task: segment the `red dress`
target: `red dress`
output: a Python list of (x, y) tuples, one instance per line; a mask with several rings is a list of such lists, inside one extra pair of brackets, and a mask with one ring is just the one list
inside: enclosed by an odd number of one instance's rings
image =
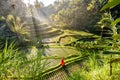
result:
[(61, 66), (64, 66), (65, 65), (64, 58), (61, 60)]

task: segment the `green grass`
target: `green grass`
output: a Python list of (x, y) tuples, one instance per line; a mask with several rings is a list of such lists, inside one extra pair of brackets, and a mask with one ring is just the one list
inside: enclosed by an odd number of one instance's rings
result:
[[(36, 79), (47, 78), (44, 76), (49, 75), (54, 72), (61, 68), (60, 64), (60, 60), (63, 57), (65, 57), (66, 66), (67, 65), (74, 63), (79, 60), (81, 61), (82, 65), (82, 66), (79, 72), (72, 73), (70, 74), (71, 76), (67, 79), (72, 80), (119, 80), (120, 68), (120, 63), (116, 62), (117, 63), (113, 63), (113, 69), (112, 67), (113, 73), (110, 77), (110, 68), (109, 64), (110, 60), (109, 61), (110, 55), (104, 55), (103, 52), (105, 50), (110, 49), (110, 50), (119, 52), (119, 44), (112, 42), (112, 47), (110, 47), (108, 48), (109, 43), (105, 42), (105, 40), (102, 44), (102, 42), (98, 40), (99, 41), (89, 42), (85, 42), (79, 41), (74, 44), (76, 46), (68, 46), (58, 45), (50, 46), (48, 47), (50, 48), (46, 49), (46, 53), (50, 55), (48, 56), (50, 57), (42, 56), (42, 52), (35, 47), (36, 46), (29, 47), (29, 50), (27, 51), (26, 52), (15, 47), (15, 43), (11, 43), (9, 46), (7, 42), (6, 41), (5, 47), (1, 50), (0, 51), (0, 79), (2, 80), (17, 79), (28, 80), (32, 79), (32, 80)], [(92, 34), (81, 31), (82, 32), (72, 31), (66, 30), (64, 34), (62, 36), (70, 35), (62, 39), (61, 41), (62, 41), (65, 43), (69, 43), (70, 40), (70, 42), (76, 40), (80, 37), (89, 36), (93, 36)], [(53, 62), (54, 65), (48, 67), (47, 65), (50, 63), (49, 60), (54, 60), (58, 63), (57, 64)], [(119, 54), (116, 55), (118, 56), (112, 56), (113, 58), (118, 57), (119, 57)], [(86, 55), (88, 55), (86, 59), (82, 57)], [(56, 41), (60, 37), (59, 35), (56, 39), (55, 37)], [(97, 47), (103, 49), (99, 49), (95, 50)], [(109, 52), (110, 51), (106, 52), (109, 53)], [(58, 60), (59, 58), (59, 61), (56, 60)], [(99, 46), (100, 45), (102, 46)]]
[[(39, 74), (41, 74), (42, 70), (44, 70), (45, 64), (47, 64), (43, 62), (46, 62), (46, 60), (42, 61), (42, 56), (40, 52), (37, 52), (37, 56), (34, 58), (32, 58), (28, 59), (25, 55), (24, 53), (23, 55), (23, 51), (21, 51), (16, 48), (15, 47), (15, 43), (11, 43), (8, 47), (8, 43), (6, 41), (6, 45), (0, 52), (0, 80), (4, 80), (15, 79), (19, 80), (20, 79), (27, 80), (25, 79), (30, 78), (34, 79), (36, 78), (35, 76)], [(26, 54), (30, 54), (28, 53), (30, 52), (26, 53)]]
[[(12, 43), (8, 46), (6, 41), (6, 45), (2, 51), (1, 49), (0, 56), (0, 78), (1, 80), (16, 79), (28, 80), (31, 79), (37, 79), (41, 78), (42, 74), (47, 74), (48, 72), (48, 70), (47, 70), (47, 72), (43, 70), (46, 70), (47, 68), (51, 72), (57, 67), (53, 68), (50, 68), (50, 69), (48, 67), (46, 68), (47, 63), (48, 64), (47, 60), (50, 59), (59, 59), (57, 58), (61, 59), (63, 57), (55, 57), (57, 56), (46, 57), (42, 56), (41, 52), (38, 50), (37, 49), (37, 48), (32, 46), (31, 48), (30, 46), (30, 51), (29, 51), (26, 53), (20, 50), (19, 50), (15, 47), (15, 43)], [(80, 59), (79, 56), (80, 55), (74, 55), (76, 56), (71, 55), (70, 56), (69, 55), (67, 59), (66, 57), (66, 65), (73, 63), (75, 61)], [(31, 54), (34, 53), (34, 55)], [(31, 57), (28, 57), (29, 56)], [(59, 65), (60, 67), (60, 64)]]
[[(89, 50), (87, 54), (89, 55), (88, 59), (83, 61), (84, 65), (83, 63), (83, 68), (81, 68), (79, 72), (75, 71), (77, 72), (71, 74), (71, 76), (67, 79), (70, 80), (120, 80), (119, 76), (120, 74), (120, 63), (118, 62), (112, 64), (112, 75), (110, 75), (110, 65), (109, 61), (110, 57), (106, 55), (102, 56), (104, 55), (100, 55), (100, 52), (99, 54), (95, 52), (89, 52)], [(119, 57), (118, 53), (116, 56), (113, 56), (114, 57)], [(84, 54), (86, 54), (85, 52)], [(99, 56), (101, 57), (98, 57)]]
[[(34, 47), (31, 48), (34, 49), (37, 51), (38, 51), (36, 55), (37, 55), (36, 57), (28, 59), (25, 55), (23, 55), (22, 51), (20, 51), (14, 47), (14, 43), (8, 46), (6, 42), (6, 45), (2, 51), (1, 49), (0, 56), (0, 79), (4, 80), (13, 79), (20, 79), (24, 80), (35, 79), (40, 79), (43, 74), (44, 77), (42, 79), (46, 76), (44, 75), (48, 75), (53, 72), (56, 71), (61, 68), (60, 64), (54, 66), (50, 68), (45, 69), (47, 62), (45, 62), (49, 59), (57, 59), (61, 57), (52, 56), (50, 57), (43, 57), (39, 51)], [(119, 80), (120, 68), (120, 63), (113, 63), (113, 75), (110, 76), (110, 72), (109, 63), (109, 56), (105, 55), (106, 56), (101, 56), (101, 54), (99, 53), (87, 51), (82, 53), (84, 57), (84, 55), (90, 55), (86, 58), (82, 58), (81, 59), (82, 55), (71, 55), (66, 57), (65, 59), (66, 65), (68, 65), (75, 62), (76, 61), (81, 60), (83, 66), (80, 70), (79, 72), (71, 73), (71, 76), (67, 79), (72, 80)], [(31, 53), (27, 53), (28, 56)], [(117, 57), (120, 57), (119, 56), (117, 53)], [(62, 47), (64, 48), (63, 45)], [(116, 57), (116, 56), (112, 56), (115, 57)]]
[[(111, 77), (109, 74), (109, 64), (105, 64), (105, 65), (101, 67), (97, 66), (97, 68), (92, 69), (88, 71), (84, 68), (79, 71), (81, 72), (77, 72), (76, 70), (76, 72), (71, 74), (71, 77), (68, 78), (68, 80), (119, 80), (120, 79), (119, 76), (119, 70), (120, 66), (118, 67), (117, 65), (117, 69), (114, 65), (113, 75)], [(88, 66), (90, 67), (88, 68), (94, 68), (92, 67)], [(85, 63), (88, 64), (90, 63)]]

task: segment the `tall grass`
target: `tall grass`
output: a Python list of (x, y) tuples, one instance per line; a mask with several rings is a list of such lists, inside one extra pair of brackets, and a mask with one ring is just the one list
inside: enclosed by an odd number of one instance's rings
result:
[(42, 55), (40, 51), (38, 50), (37, 49), (36, 56), (33, 58), (29, 58), (25, 55), (30, 55), (30, 52), (24, 53), (23, 55), (23, 51), (21, 51), (16, 48), (15, 49), (15, 44), (14, 42), (9, 45), (8, 45), (7, 41), (5, 46), (4, 49), (3, 48), (0, 52), (0, 80), (6, 80), (13, 79), (22, 80), (20, 79), (26, 80), (35, 79), (39, 79), (42, 72), (45, 68), (46, 62), (46, 60), (42, 60)]
[[(93, 52), (92, 53), (90, 52), (86, 53), (90, 55), (87, 60), (82, 61), (84, 62), (83, 66), (85, 67), (81, 68), (82, 69), (78, 72), (72, 73), (70, 77), (69, 76), (68, 80), (120, 80), (119, 76), (120, 74), (120, 63), (115, 63), (111, 64), (113, 65), (113, 75), (110, 76), (110, 71), (109, 60), (109, 56), (98, 57), (98, 54)], [(99, 56), (101, 56), (100, 54)]]

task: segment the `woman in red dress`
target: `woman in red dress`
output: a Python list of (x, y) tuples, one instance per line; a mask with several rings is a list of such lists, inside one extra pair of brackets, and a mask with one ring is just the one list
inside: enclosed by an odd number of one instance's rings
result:
[(65, 66), (64, 58), (62, 58), (61, 62), (61, 66)]

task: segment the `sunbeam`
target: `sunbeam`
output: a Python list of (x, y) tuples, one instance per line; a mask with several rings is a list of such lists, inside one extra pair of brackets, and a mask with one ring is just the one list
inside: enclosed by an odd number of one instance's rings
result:
[[(46, 6), (47, 6), (54, 3), (55, 0), (39, 0), (37, 1), (41, 2)], [(30, 4), (35, 4), (33, 3), (37, 0), (23, 0), (24, 3), (27, 4), (30, 2)]]

